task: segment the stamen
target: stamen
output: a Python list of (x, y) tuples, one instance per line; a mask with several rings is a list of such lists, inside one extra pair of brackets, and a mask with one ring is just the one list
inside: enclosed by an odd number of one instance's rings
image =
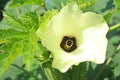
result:
[(70, 39), (67, 40), (65, 45), (67, 46), (65, 47), (72, 47), (73, 43), (74, 42)]
[(71, 52), (75, 50), (77, 48), (76, 44), (76, 40), (75, 37), (64, 36), (61, 42), (60, 46), (63, 50), (67, 52)]

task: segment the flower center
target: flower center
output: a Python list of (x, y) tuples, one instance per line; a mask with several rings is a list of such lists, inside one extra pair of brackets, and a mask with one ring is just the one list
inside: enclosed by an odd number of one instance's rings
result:
[(74, 42), (70, 39), (66, 40), (66, 44), (65, 42), (66, 47), (72, 47), (73, 43)]
[(77, 48), (76, 44), (76, 40), (75, 37), (64, 36), (61, 42), (60, 46), (63, 50), (67, 52), (71, 52), (75, 50)]

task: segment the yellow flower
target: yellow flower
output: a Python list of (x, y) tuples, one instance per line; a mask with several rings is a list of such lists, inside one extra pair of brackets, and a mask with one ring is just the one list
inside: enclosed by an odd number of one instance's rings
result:
[(40, 38), (42, 43), (46, 48), (47, 49), (52, 52), (53, 58), (52, 66), (60, 71), (64, 73), (65, 72), (73, 65), (77, 65), (82, 62), (86, 61), (90, 61), (99, 64), (104, 62), (105, 60), (106, 53), (107, 41), (106, 34), (108, 30), (108, 26), (106, 22), (101, 15), (91, 12), (87, 12), (83, 13), (78, 7), (77, 4), (73, 3), (71, 3), (62, 8), (60, 12), (52, 18), (44, 29), (44, 30), (41, 28), (38, 29), (37, 34)]

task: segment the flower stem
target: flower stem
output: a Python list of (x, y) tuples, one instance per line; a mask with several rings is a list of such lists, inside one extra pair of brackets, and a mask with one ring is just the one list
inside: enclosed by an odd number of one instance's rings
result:
[(51, 62), (49, 61), (50, 62), (43, 63), (41, 66), (41, 67), (43, 70), (48, 80), (56, 80), (54, 74), (53, 75), (53, 70), (51, 66)]
[(55, 73), (56, 80), (70, 80), (70, 78), (69, 71), (65, 73), (61, 73), (60, 71), (54, 69), (54, 75)]
[(47, 62), (49, 63), (46, 63), (42, 64), (42, 67), (46, 76), (48, 80), (70, 80), (69, 72), (63, 73), (62, 73), (59, 71), (53, 68), (52, 69), (51, 63)]
[(73, 66), (71, 70), (70, 71), (70, 80), (85, 80), (85, 73), (86, 67), (86, 63), (81, 63), (77, 66)]
[(120, 23), (117, 24), (110, 27), (109, 31), (112, 31), (118, 28), (120, 28)]
[(85, 80), (85, 73), (86, 67), (86, 63), (81, 63), (81, 64), (77, 66), (73, 66), (71, 70), (70, 68), (67, 72), (63, 73), (61, 73), (61, 72), (53, 68), (52, 69), (51, 62), (47, 62), (47, 63), (42, 64), (42, 67), (46, 76), (48, 80)]

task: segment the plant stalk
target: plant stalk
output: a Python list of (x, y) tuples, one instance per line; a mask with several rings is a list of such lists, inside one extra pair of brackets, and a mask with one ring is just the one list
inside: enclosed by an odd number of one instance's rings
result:
[(109, 31), (112, 31), (116, 29), (120, 28), (120, 23), (117, 24), (110, 27)]
[(48, 80), (85, 80), (85, 73), (86, 67), (86, 63), (82, 63), (77, 66), (74, 66), (66, 72), (65, 73), (61, 73), (61, 72), (53, 68), (52, 69), (51, 62), (46, 62), (48, 63), (44, 63), (42, 68), (43, 68), (45, 74)]

